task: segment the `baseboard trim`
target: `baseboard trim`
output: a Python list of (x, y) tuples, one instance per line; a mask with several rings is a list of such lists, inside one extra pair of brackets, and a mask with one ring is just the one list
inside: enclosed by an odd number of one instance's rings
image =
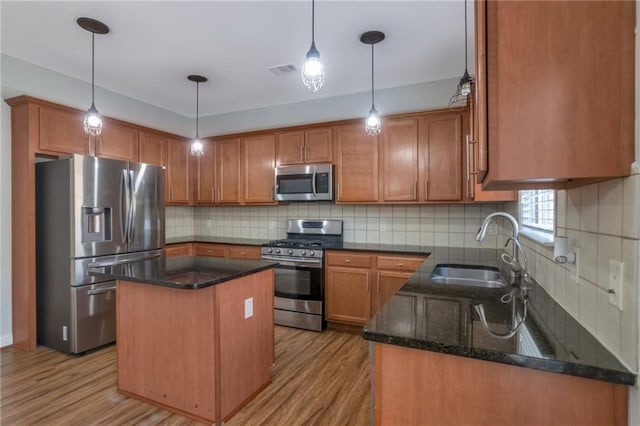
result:
[(13, 341), (12, 334), (6, 334), (4, 335), (0, 335), (0, 347), (3, 347), (12, 345)]

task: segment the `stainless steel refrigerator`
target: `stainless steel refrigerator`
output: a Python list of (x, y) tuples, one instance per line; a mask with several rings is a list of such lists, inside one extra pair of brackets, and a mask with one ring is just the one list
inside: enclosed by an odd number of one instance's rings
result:
[(158, 166), (86, 156), (74, 155), (70, 158), (36, 163), (36, 243), (37, 331), (38, 343), (69, 353), (81, 353), (115, 340), (115, 282), (94, 278), (88, 274), (90, 267), (129, 262), (140, 259), (160, 256), (165, 244), (164, 169)]

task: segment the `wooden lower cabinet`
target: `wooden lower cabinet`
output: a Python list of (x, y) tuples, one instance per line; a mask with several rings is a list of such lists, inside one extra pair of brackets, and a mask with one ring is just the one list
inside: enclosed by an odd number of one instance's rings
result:
[(375, 376), (373, 380), (374, 425), (587, 425), (627, 425), (628, 391), (627, 386), (595, 380), (470, 358), (374, 342), (372, 362)]
[[(170, 256), (170, 250), (173, 256), (188, 255), (216, 257), (234, 259), (261, 260), (261, 250), (260, 246), (243, 245), (208, 243), (186, 243), (182, 244), (169, 245), (165, 250), (167, 256)], [(194, 247), (186, 252), (184, 246)]]
[(237, 259), (242, 259), (261, 260), (261, 248), (257, 246), (251, 246), (229, 245), (226, 258)]
[(165, 249), (165, 256), (167, 257), (184, 256), (188, 256), (193, 254), (193, 247), (192, 243), (181, 243), (175, 244), (167, 245)]
[(331, 250), (326, 253), (325, 286), (325, 314), (329, 327), (351, 331), (359, 331), (359, 327), (365, 325), (374, 314), (402, 287), (424, 260), (426, 256), (412, 256), (388, 254), (380, 254), (369, 252), (337, 251)]

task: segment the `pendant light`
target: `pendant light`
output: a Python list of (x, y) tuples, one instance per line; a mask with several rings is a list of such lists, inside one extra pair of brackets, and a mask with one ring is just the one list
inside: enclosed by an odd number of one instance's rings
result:
[(324, 66), (320, 60), (320, 55), (315, 45), (314, 35), (315, 23), (315, 7), (314, 0), (312, 0), (312, 40), (310, 48), (306, 55), (306, 58), (302, 67), (302, 81), (307, 89), (312, 92), (316, 92), (321, 89), (325, 80), (325, 70)]
[(465, 71), (458, 84), (457, 89), (453, 96), (450, 99), (449, 103), (449, 107), (457, 107), (466, 105), (467, 98), (471, 91), (471, 86), (473, 80), (468, 73), (467, 60), (468, 53), (467, 52), (467, 4), (465, 0), (464, 4), (465, 10), (464, 18), (465, 26), (464, 34), (465, 54)]
[(203, 145), (199, 137), (199, 84), (207, 81), (206, 77), (199, 75), (190, 75), (186, 78), (191, 81), (196, 83), (196, 127), (195, 138), (191, 142), (190, 152), (192, 156), (200, 156), (204, 155)]
[(381, 121), (374, 103), (374, 45), (384, 40), (385, 34), (378, 31), (368, 31), (361, 35), (360, 40), (362, 43), (371, 45), (371, 91), (372, 105), (365, 123), (365, 132), (371, 136), (379, 135), (381, 131)]
[(91, 136), (96, 136), (101, 134), (103, 125), (102, 120), (95, 106), (94, 100), (95, 96), (95, 61), (94, 57), (95, 49), (95, 34), (106, 34), (109, 32), (109, 28), (103, 23), (94, 19), (85, 17), (77, 18), (78, 25), (84, 29), (92, 33), (92, 86), (92, 101), (91, 106), (85, 114), (83, 125), (83, 129), (85, 133)]

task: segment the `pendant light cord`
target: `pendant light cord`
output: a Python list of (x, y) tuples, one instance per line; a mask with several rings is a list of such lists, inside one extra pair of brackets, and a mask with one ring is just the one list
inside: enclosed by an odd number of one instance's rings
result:
[(197, 90), (196, 99), (196, 139), (200, 138), (199, 137), (199, 82), (196, 82), (196, 92)]
[(466, 72), (468, 68), (467, 63), (468, 54), (467, 51), (467, 2), (466, 0), (464, 1), (465, 11), (465, 32), (464, 30), (465, 38), (464, 42), (465, 44), (465, 70)]
[(315, 9), (314, 0), (312, 0), (312, 44), (314, 44), (315, 22)]
[(95, 33), (92, 32), (92, 107), (94, 106), (95, 92), (95, 82), (94, 84), (95, 78)]
[(372, 103), (372, 107), (374, 107), (374, 45), (372, 42), (371, 47), (372, 51), (371, 56), (371, 91)]

